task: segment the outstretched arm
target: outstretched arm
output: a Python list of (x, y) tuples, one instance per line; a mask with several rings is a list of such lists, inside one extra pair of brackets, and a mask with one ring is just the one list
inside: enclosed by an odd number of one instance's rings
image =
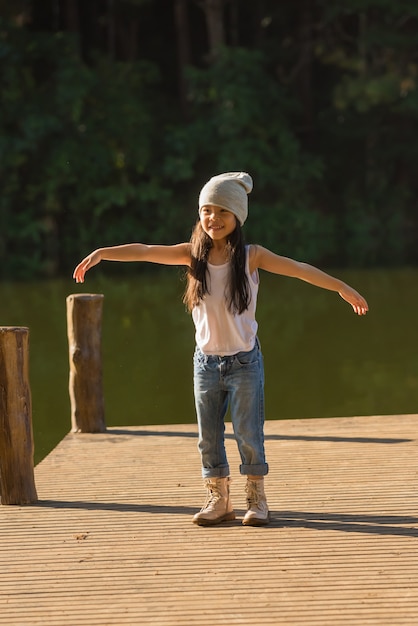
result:
[(277, 274), (297, 278), (316, 286), (333, 291), (338, 292), (341, 297), (351, 305), (355, 313), (362, 316), (368, 312), (368, 305), (365, 299), (354, 289), (342, 281), (326, 273), (311, 265), (293, 260), (289, 258), (277, 255), (263, 247), (258, 245), (253, 247), (254, 251), (251, 263), (253, 269), (259, 268)]
[(74, 270), (73, 277), (77, 283), (83, 283), (86, 272), (99, 263), (104, 260), (125, 262), (142, 261), (168, 265), (190, 265), (190, 243), (183, 243), (171, 246), (157, 245), (149, 245), (138, 243), (133, 243), (117, 246), (100, 248), (92, 252), (80, 262)]

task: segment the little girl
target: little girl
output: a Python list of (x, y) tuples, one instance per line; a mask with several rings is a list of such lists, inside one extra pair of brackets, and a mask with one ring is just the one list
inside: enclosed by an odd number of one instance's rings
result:
[(247, 476), (246, 487), (247, 511), (242, 521), (243, 525), (258, 526), (269, 524), (269, 513), (264, 488), (264, 477), (268, 472), (264, 448), (264, 372), (255, 316), (260, 269), (273, 273), (298, 278), (322, 288), (336, 292), (351, 305), (355, 313), (363, 316), (369, 309), (364, 298), (350, 286), (310, 265), (277, 255), (259, 245), (244, 245), (242, 227), (248, 215), (248, 197), (253, 185), (251, 176), (244, 172), (230, 172), (213, 177), (202, 188), (199, 198), (199, 218), (194, 228), (190, 242), (167, 246), (136, 243), (96, 249), (75, 268), (74, 277), (77, 283), (84, 282), (85, 273), (102, 260), (123, 261), (144, 261), (170, 265), (183, 265), (187, 267), (188, 277), (184, 301), (193, 318), (196, 332), (196, 346), (194, 356), (194, 390), (199, 436), (198, 443), (207, 493), (205, 505), (192, 519), (195, 524), (206, 526), (235, 519), (229, 493), (229, 467), (224, 444), (224, 418), (229, 405), (233, 428), (241, 459), (240, 473)]

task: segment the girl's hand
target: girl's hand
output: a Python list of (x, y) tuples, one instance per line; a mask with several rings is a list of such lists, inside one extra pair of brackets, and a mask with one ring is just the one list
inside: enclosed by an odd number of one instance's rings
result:
[(368, 305), (365, 299), (355, 290), (347, 285), (343, 285), (345, 286), (339, 291), (339, 295), (346, 301), (351, 305), (355, 313), (359, 315), (365, 315), (368, 311)]
[(83, 283), (84, 281), (85, 273), (90, 269), (96, 265), (101, 261), (100, 250), (96, 250), (90, 254), (78, 264), (73, 273), (73, 277), (77, 283)]

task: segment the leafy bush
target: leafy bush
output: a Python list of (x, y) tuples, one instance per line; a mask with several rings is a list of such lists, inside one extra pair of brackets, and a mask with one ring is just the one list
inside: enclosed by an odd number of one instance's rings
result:
[(79, 59), (75, 39), (63, 34), (32, 33), (3, 24), (0, 45), (0, 67), (3, 89), (0, 116), (0, 160), (1, 176), (4, 183), (1, 199), (0, 250), (4, 259), (1, 272), (4, 276), (25, 277), (56, 274), (94, 246), (112, 241), (160, 237), (160, 203), (169, 198), (169, 190), (164, 189), (156, 162), (162, 158), (158, 110), (153, 91), (159, 77), (154, 67), (147, 63), (119, 64), (97, 59), (94, 67), (88, 67)]
[(222, 50), (215, 62), (207, 69), (189, 69), (190, 98), (193, 122), (177, 127), (168, 135), (168, 156), (164, 164), (167, 175), (189, 180), (199, 172), (203, 183), (209, 175), (225, 171), (247, 170), (254, 177), (254, 190), (250, 197), (250, 217), (246, 226), (248, 237), (286, 254), (300, 254), (304, 259), (316, 260), (333, 253), (332, 221), (315, 206), (316, 195), (313, 191), (322, 179), (323, 165), (320, 158), (302, 150), (299, 142), (291, 128), (291, 115), (297, 105), (267, 71), (261, 52), (237, 48)]
[[(418, 11), (412, 0), (329, 3), (319, 1), (318, 22), (311, 20), (301, 56), (300, 26), (309, 14), (299, 15), (296, 5), (268, 4), (272, 16), (256, 48), (225, 47), (211, 64), (187, 69), (189, 116), (184, 120), (174, 85), (172, 60), (161, 62), (167, 51), (160, 48), (163, 38), (147, 43), (150, 61), (113, 61), (89, 47), (87, 64), (80, 56), (78, 39), (68, 33), (40, 31), (0, 21), (0, 77), (3, 85), (0, 106), (0, 173), (3, 184), (0, 200), (0, 277), (27, 278), (67, 274), (77, 260), (94, 247), (134, 240), (167, 243), (185, 240), (197, 215), (197, 194), (210, 176), (225, 170), (248, 170), (254, 178), (254, 190), (250, 197), (250, 217), (246, 226), (247, 237), (281, 253), (323, 265), (392, 265), (418, 262), (415, 164), (418, 159), (416, 135), (418, 112), (417, 65), (410, 46), (415, 42)], [(149, 25), (160, 19), (154, 2), (137, 2), (149, 8), (134, 19), (146, 16)], [(308, 109), (312, 127), (300, 133)], [(257, 21), (248, 4), (249, 24)], [(305, 79), (303, 95), (296, 86)]]

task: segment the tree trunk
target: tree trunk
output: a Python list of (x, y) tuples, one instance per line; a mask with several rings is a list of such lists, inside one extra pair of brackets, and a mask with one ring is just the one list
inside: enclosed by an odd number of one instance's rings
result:
[(296, 79), (299, 96), (301, 100), (304, 114), (303, 125), (303, 130), (309, 138), (313, 130), (313, 105), (312, 82), (313, 47), (312, 24), (312, 11), (311, 0), (303, 0), (301, 4), (299, 28), (300, 55), (299, 62), (299, 71)]
[[(77, 36), (78, 48), (78, 54), (81, 55), (81, 28), (79, 8), (77, 0), (64, 0), (62, 14), (64, 24), (66, 30), (73, 33)], [(60, 18), (59, 14), (57, 17)], [(58, 8), (59, 10), (59, 3)]]
[(114, 61), (116, 57), (116, 50), (115, 35), (116, 31), (114, 9), (114, 0), (107, 0), (107, 50), (109, 58)]
[(137, 61), (138, 55), (139, 21), (136, 17), (131, 17), (129, 20), (125, 19), (119, 19), (117, 31), (117, 47), (115, 42), (115, 47), (122, 52), (122, 57), (124, 61), (133, 62)]
[(215, 59), (221, 47), (225, 45), (224, 10), (224, 0), (204, 0), (203, 6), (206, 17), (209, 46), (209, 57), (212, 62)]
[(22, 505), (37, 502), (37, 494), (34, 479), (34, 463), (33, 459), (34, 449), (32, 423), (31, 391), (29, 381), (29, 328), (15, 327), (0, 327), (0, 479), (1, 503), (9, 505)]
[(191, 64), (190, 39), (188, 16), (187, 8), (188, 0), (175, 0), (174, 9), (174, 13), (177, 36), (178, 77), (178, 84), (181, 107), (184, 117), (188, 117), (187, 83), (185, 75), (185, 68)]
[(63, 10), (66, 27), (67, 31), (79, 33), (80, 29), (80, 20), (78, 4), (77, 0), (64, 0)]
[(230, 0), (229, 4), (230, 26), (229, 32), (230, 34), (230, 41), (232, 46), (237, 47), (239, 44), (239, 15), (238, 4), (237, 0)]
[(69, 358), (70, 366), (69, 389), (71, 408), (72, 431), (86, 433), (105, 432), (106, 428), (104, 417), (104, 402), (102, 385), (101, 331), (103, 294), (76, 294), (67, 297), (67, 327), (69, 347)]

